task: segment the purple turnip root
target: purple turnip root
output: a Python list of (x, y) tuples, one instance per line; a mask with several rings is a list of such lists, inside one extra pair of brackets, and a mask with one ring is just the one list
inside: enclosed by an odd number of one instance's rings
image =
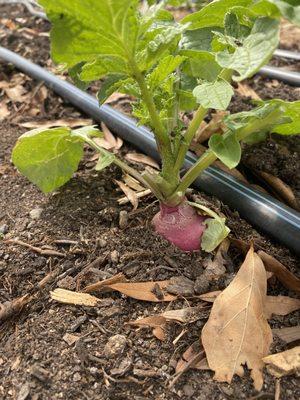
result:
[(184, 251), (195, 251), (200, 249), (202, 235), (206, 228), (206, 226), (204, 222), (207, 217), (200, 216), (194, 208), (185, 201), (178, 206), (172, 207), (160, 203), (160, 211), (154, 217), (152, 221), (156, 232), (175, 245)]

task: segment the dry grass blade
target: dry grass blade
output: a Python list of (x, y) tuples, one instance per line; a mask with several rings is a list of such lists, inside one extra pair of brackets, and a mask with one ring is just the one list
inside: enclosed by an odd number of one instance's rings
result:
[(274, 354), (268, 356), (263, 358), (263, 362), (267, 365), (268, 372), (277, 378), (295, 373), (300, 371), (300, 346), (298, 346), (280, 353)]
[(139, 164), (140, 163), (150, 166), (156, 169), (159, 169), (159, 166), (157, 162), (150, 157), (143, 154), (137, 153), (127, 153), (125, 157), (128, 160)]
[(297, 326), (289, 327), (288, 327), (277, 329), (273, 329), (272, 332), (282, 340), (286, 343), (289, 343), (294, 342), (300, 340), (300, 325)]
[(235, 373), (242, 377), (244, 373), (243, 365), (246, 364), (251, 371), (251, 375), (256, 389), (260, 390), (263, 384), (262, 370), (263, 366), (262, 358), (267, 355), (272, 341), (272, 333), (263, 312), (266, 300), (267, 280), (265, 268), (261, 260), (251, 247), (241, 267), (233, 281), (215, 300), (210, 317), (202, 331), (202, 341), (206, 354), (209, 366), (215, 373), (215, 379), (221, 382), (225, 381), (230, 383)]
[(84, 293), (79, 292), (75, 292), (59, 288), (58, 288), (51, 292), (50, 291), (51, 298), (56, 301), (61, 303), (68, 304), (79, 305), (95, 307), (97, 304), (101, 302), (101, 300), (94, 296)]
[(91, 125), (94, 123), (91, 119), (73, 118), (67, 118), (65, 119), (60, 119), (51, 121), (47, 120), (38, 120), (21, 123), (18, 123), (18, 125), (27, 128), (31, 129), (36, 128), (51, 128), (55, 127), (66, 126), (72, 128)]
[(107, 287), (113, 290), (117, 291), (130, 297), (139, 300), (155, 302), (172, 301), (176, 300), (177, 297), (173, 295), (167, 293), (165, 289), (169, 285), (170, 281), (166, 280), (167, 281), (149, 282), (137, 282), (119, 283), (107, 285)]
[(300, 299), (293, 298), (286, 296), (267, 296), (267, 299), (265, 307), (265, 315), (268, 320), (272, 315), (273, 314), (284, 316), (299, 309), (300, 309)]
[(130, 188), (122, 182), (117, 180), (114, 180), (115, 182), (120, 188), (124, 193), (132, 205), (134, 210), (136, 210), (138, 207), (138, 198), (135, 192)]
[(258, 251), (258, 255), (262, 260), (267, 271), (272, 272), (277, 278), (285, 287), (298, 293), (300, 293), (300, 279), (291, 273), (286, 267), (273, 257), (269, 255), (263, 251)]
[(23, 296), (12, 301), (3, 304), (1, 305), (0, 303), (0, 323), (2, 323), (6, 320), (20, 313), (22, 309), (30, 300), (30, 296), (27, 294)]

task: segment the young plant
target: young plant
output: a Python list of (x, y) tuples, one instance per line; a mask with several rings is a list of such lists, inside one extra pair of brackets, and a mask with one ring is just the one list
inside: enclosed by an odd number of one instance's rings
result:
[[(239, 163), (241, 155), (240, 142), (261, 132), (275, 132), (283, 134), (298, 133), (300, 102), (288, 103), (278, 100), (262, 102), (253, 110), (228, 116), (223, 120), (227, 129), (224, 134), (214, 134), (209, 141), (209, 148), (190, 169), (181, 176), (186, 154), (201, 123), (210, 109), (225, 110), (229, 105), (234, 92), (231, 83), (240, 81), (255, 74), (271, 57), (279, 42), (279, 20), (281, 15), (297, 23), (300, 19), (300, 7), (293, 7), (294, 1), (270, 0), (218, 0), (176, 22), (168, 8), (168, 0), (146, 7), (140, 7), (139, 0), (39, 0), (52, 24), (51, 39), (52, 57), (55, 62), (65, 66), (76, 83), (82, 86), (96, 80), (103, 80), (98, 96), (101, 105), (115, 90), (134, 96), (133, 115), (143, 124), (149, 125), (153, 130), (161, 158), (161, 171), (157, 175), (147, 172), (140, 174), (117, 157), (100, 147), (93, 138), (102, 134), (96, 128), (90, 127), (74, 130), (65, 127), (35, 130), (21, 136), (14, 149), (12, 159), (17, 168), (45, 193), (53, 191), (67, 182), (76, 170), (83, 153), (83, 146), (85, 142), (101, 154), (96, 170), (100, 170), (114, 163), (152, 190), (160, 203), (160, 211), (152, 220), (156, 231), (185, 251), (197, 250), (201, 244), (203, 250), (212, 251), (229, 232), (221, 218), (201, 206), (204, 215), (200, 215), (186, 199), (186, 190), (203, 170), (219, 158), (228, 168), (234, 168)], [(187, 127), (182, 120), (183, 112), (195, 111)]]

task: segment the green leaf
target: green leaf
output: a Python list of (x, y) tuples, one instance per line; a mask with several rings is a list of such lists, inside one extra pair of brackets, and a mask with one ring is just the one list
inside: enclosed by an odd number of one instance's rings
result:
[(208, 28), (203, 28), (192, 30), (188, 30), (183, 33), (182, 38), (180, 44), (182, 50), (208, 51), (208, 52), (212, 51), (212, 41), (214, 37), (214, 32), (222, 31), (224, 30), (216, 26), (213, 26)]
[(169, 77), (169, 75), (175, 71), (182, 63), (185, 59), (187, 57), (184, 57), (179, 55), (175, 56), (169, 55), (165, 57), (161, 59), (161, 60), (151, 73), (147, 76), (147, 82), (151, 88), (153, 90)]
[(138, 32), (137, 12), (138, 0), (100, 0), (91, 0), (87, 1), (77, 0), (39, 0), (39, 2), (44, 8), (52, 24), (51, 38), (52, 48), (52, 56), (55, 62), (64, 64), (69, 68), (81, 62), (94, 62), (100, 55), (111, 56), (118, 56), (127, 60), (129, 54), (133, 54), (136, 45)]
[(225, 219), (212, 219), (210, 218), (204, 221), (207, 226), (204, 232), (201, 239), (201, 249), (207, 252), (211, 252), (216, 249), (223, 240), (227, 237), (231, 230), (225, 225)]
[(227, 167), (231, 169), (236, 167), (239, 163), (241, 158), (241, 146), (234, 133), (228, 135), (224, 135), (216, 134), (212, 135), (208, 143), (209, 147), (214, 153)]
[(12, 156), (12, 160), (14, 164), (22, 174), (26, 176), (31, 182), (35, 184), (45, 193), (47, 193), (55, 190), (71, 179), (83, 155), (83, 144), (76, 137), (71, 135), (71, 130), (65, 127), (49, 129), (36, 129), (22, 135), (18, 140), (13, 150)]
[(82, 90), (86, 90), (88, 88), (89, 84), (88, 82), (84, 82), (80, 77), (82, 70), (83, 65), (86, 63), (82, 62), (75, 65), (69, 69), (69, 75), (73, 81), (76, 86)]
[(97, 94), (97, 98), (98, 98), (100, 104), (102, 104), (107, 100), (109, 96), (119, 89), (119, 88), (122, 83), (122, 82), (126, 77), (126, 75), (118, 74), (111, 74), (113, 75), (108, 74), (106, 78), (102, 83), (100, 89)]
[(212, 83), (208, 82), (198, 85), (193, 91), (193, 95), (195, 96), (197, 103), (201, 105), (206, 108), (211, 108), (221, 110), (226, 110), (234, 93), (234, 92), (230, 84), (226, 80), (220, 79)]
[(297, 25), (300, 26), (300, 4), (298, 0), (293, 1), (273, 0), (269, 0), (269, 2), (275, 4), (284, 18), (288, 19), (288, 20)]
[(224, 23), (225, 31), (225, 35), (234, 37), (235, 38), (239, 38), (241, 33), (240, 31), (241, 29), (239, 21), (236, 15), (232, 12), (228, 12), (225, 16)]
[(112, 153), (108, 152), (105, 153), (101, 154), (100, 155), (98, 161), (95, 167), (95, 170), (100, 171), (104, 169), (108, 166), (112, 164), (114, 161), (115, 157)]
[(190, 205), (196, 208), (201, 210), (201, 213), (212, 217), (205, 220), (205, 223), (207, 226), (201, 238), (201, 249), (207, 252), (211, 252), (227, 237), (231, 230), (225, 225), (226, 219), (221, 217), (216, 213), (212, 210), (198, 203), (189, 202)]
[(278, 121), (282, 123), (274, 125), (271, 132), (277, 133), (283, 135), (295, 135), (300, 134), (300, 101), (291, 102), (287, 102), (277, 99), (275, 99), (264, 103), (271, 105), (276, 105), (281, 108), (282, 112), (282, 117), (290, 119), (285, 124), (284, 121)]
[(214, 1), (203, 8), (198, 12), (189, 15), (184, 18), (180, 21), (184, 23), (191, 22), (189, 29), (196, 29), (206, 27), (216, 26), (223, 27), (224, 25), (224, 19), (225, 15), (232, 7), (239, 6), (248, 7), (252, 2), (252, 0), (217, 0), (219, 1)]
[(234, 76), (233, 79), (239, 81), (251, 76), (259, 70), (261, 66), (265, 64), (271, 57), (278, 45), (279, 41), (279, 21), (265, 17), (263, 18), (258, 18), (255, 23), (249, 36), (243, 41), (243, 45), (241, 47), (237, 47), (234, 53), (230, 53), (227, 51), (221, 52), (217, 54), (216, 60), (223, 68), (232, 69), (238, 72), (240, 76)]
[(186, 74), (192, 77), (211, 82), (215, 81), (222, 69), (217, 63), (213, 54), (209, 52), (203, 51), (184, 50), (180, 52), (187, 58), (182, 67), (182, 71)]
[(82, 68), (82, 71), (80, 75), (80, 79), (84, 81), (88, 81), (88, 82), (100, 79), (104, 77), (109, 74), (122, 74), (126, 75), (130, 73), (127, 63), (122, 57), (111, 55), (105, 56), (107, 55), (102, 55), (94, 61), (90, 63), (86, 63)]

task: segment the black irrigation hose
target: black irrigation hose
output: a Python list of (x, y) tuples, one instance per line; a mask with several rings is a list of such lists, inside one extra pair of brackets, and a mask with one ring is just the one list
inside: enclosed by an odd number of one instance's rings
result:
[(270, 66), (263, 66), (258, 72), (258, 74), (267, 76), (269, 78), (276, 79), (284, 82), (294, 86), (300, 86), (300, 73), (298, 72), (290, 71), (276, 67)]
[[(295, 252), (300, 254), (300, 214), (270, 196), (255, 190), (219, 169), (214, 167), (209, 167), (196, 179), (194, 187), (217, 197), (230, 207), (238, 211), (242, 217)], [(0, 46), (0, 59), (8, 63), (12, 63), (18, 69), (35, 79), (42, 81), (49, 87), (64, 98), (97, 121), (102, 121), (115, 133), (145, 153), (158, 160), (159, 157), (153, 135), (147, 128), (137, 126), (135, 121), (106, 105), (99, 107), (97, 100), (92, 96), (84, 92), (73, 85), (55, 76), (39, 66)], [(196, 160), (196, 156), (189, 152), (186, 158), (185, 167), (189, 168)]]

